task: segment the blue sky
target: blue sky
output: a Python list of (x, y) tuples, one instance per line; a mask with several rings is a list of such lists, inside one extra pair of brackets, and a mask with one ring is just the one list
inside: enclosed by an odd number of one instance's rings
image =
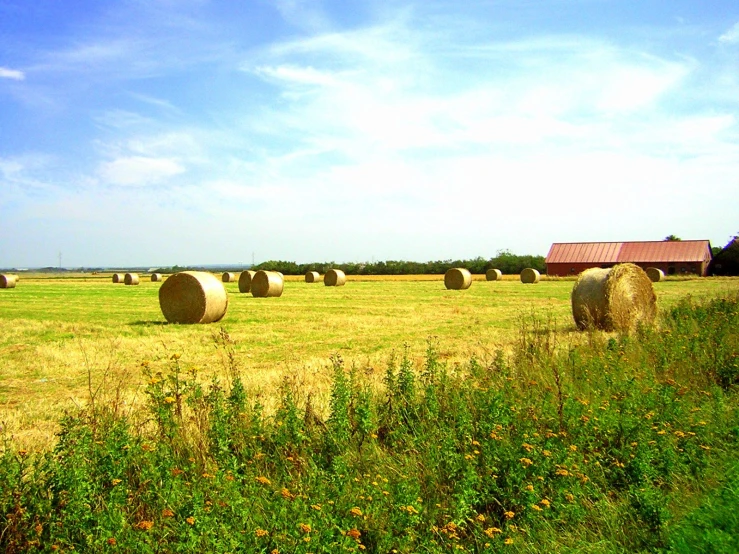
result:
[(502, 248), (521, 254), (546, 254), (552, 242), (583, 241), (660, 240), (668, 234), (724, 245), (739, 229), (739, 4), (735, 1), (505, 0), (489, 1), (117, 0), (110, 1), (0, 0), (0, 268), (57, 265), (60, 251), (64, 267), (233, 263), (281, 259), (297, 261), (427, 260), (494, 256)]

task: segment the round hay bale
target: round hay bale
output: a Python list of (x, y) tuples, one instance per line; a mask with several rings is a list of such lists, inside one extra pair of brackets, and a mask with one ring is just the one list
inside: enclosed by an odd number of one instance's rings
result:
[(521, 282), (527, 284), (531, 284), (538, 283), (540, 279), (540, 274), (538, 270), (531, 268), (526, 268), (520, 273), (520, 278)]
[(664, 272), (660, 268), (650, 267), (646, 269), (646, 274), (649, 278), (651, 282), (659, 282), (663, 280), (665, 276)]
[(228, 295), (222, 283), (212, 273), (193, 271), (185, 271), (170, 276), (162, 285), (159, 290), (159, 301), (164, 316), (169, 323), (178, 323), (187, 324), (216, 322), (222, 319), (226, 313), (228, 305)]
[(609, 269), (591, 268), (581, 273), (572, 289), (571, 298), (573, 317), (578, 328), (583, 329), (593, 327), (607, 331), (618, 331), (627, 332), (631, 330), (639, 323), (649, 323), (653, 321), (657, 312), (656, 298), (651, 281), (644, 270), (633, 264), (628, 263), (617, 265)]
[(224, 272), (222, 275), (222, 282), (226, 283), (233, 282), (236, 280), (235, 274), (232, 272)]
[(305, 275), (305, 282), (308, 283), (314, 283), (318, 282), (320, 278), (320, 274), (318, 272), (314, 271), (308, 271)]
[(324, 276), (324, 286), (344, 286), (346, 283), (346, 276), (344, 272), (339, 269), (329, 269)]
[(444, 281), (446, 289), (457, 290), (464, 290), (470, 288), (472, 281), (472, 276), (469, 270), (462, 268), (450, 268), (445, 274)]
[(162, 280), (162, 274), (158, 273), (152, 273), (151, 276), (151, 281), (154, 282), (161, 282)]
[(502, 279), (502, 274), (501, 270), (497, 269), (488, 269), (486, 272), (486, 280), (489, 281), (497, 281)]
[(247, 270), (241, 272), (238, 282), (239, 292), (244, 293), (250, 292), (251, 288), (251, 283), (254, 276), (256, 272)]
[(112, 282), (115, 283), (123, 283), (125, 278), (124, 274), (116, 273), (115, 272), (112, 276)]
[(284, 282), (282, 274), (278, 272), (260, 270), (255, 273), (251, 280), (251, 292), (254, 297), (278, 297), (282, 295), (284, 286)]
[(129, 286), (132, 285), (138, 285), (140, 281), (139, 275), (135, 273), (126, 273), (124, 277), (124, 284)]
[(18, 279), (17, 275), (4, 274), (0, 274), (0, 288), (7, 289), (16, 287)]

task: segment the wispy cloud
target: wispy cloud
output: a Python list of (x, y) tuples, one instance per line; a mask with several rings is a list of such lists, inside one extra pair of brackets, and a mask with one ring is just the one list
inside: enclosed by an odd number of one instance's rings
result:
[(25, 79), (25, 74), (23, 71), (11, 69), (4, 67), (0, 67), (0, 78), (4, 78), (14, 80), (21, 81)]
[(723, 43), (731, 44), (735, 44), (739, 43), (739, 22), (737, 22), (728, 30), (719, 37), (719, 41)]
[(103, 184), (108, 184), (128, 186), (144, 186), (156, 184), (166, 180), (171, 177), (184, 173), (185, 169), (177, 160), (166, 158), (154, 158), (139, 156), (131, 156), (103, 163), (99, 169), (99, 174)]

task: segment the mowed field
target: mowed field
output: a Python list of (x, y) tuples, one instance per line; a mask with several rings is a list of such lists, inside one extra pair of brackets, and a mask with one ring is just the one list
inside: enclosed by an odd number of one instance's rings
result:
[[(561, 344), (583, 339), (572, 322), (570, 300), (573, 279), (545, 279), (534, 285), (523, 285), (516, 276), (505, 276), (502, 281), (490, 282), (478, 275), (468, 291), (446, 291), (442, 276), (363, 277), (349, 276), (345, 287), (306, 284), (301, 277), (287, 277), (281, 298), (256, 298), (238, 291), (238, 283), (225, 283), (230, 305), (223, 321), (208, 325), (167, 325), (159, 307), (158, 292), (161, 283), (153, 283), (144, 274), (138, 287), (111, 283), (111, 275), (45, 275), (22, 275), (17, 288), (0, 290), (0, 368), (0, 421), (6, 434), (12, 435), (20, 445), (30, 449), (45, 448), (53, 439), (58, 420), (65, 410), (85, 405), (92, 394), (102, 399), (121, 393), (133, 410), (144, 399), (140, 389), (146, 384), (141, 365), (145, 363), (155, 372), (169, 369), (177, 356), (183, 369), (199, 371), (203, 380), (227, 379), (229, 363), (224, 348), (217, 346), (217, 337), (223, 329), (233, 341), (236, 365), (250, 393), (261, 395), (268, 410), (278, 387), (286, 382), (306, 394), (315, 393), (320, 410), (330, 383), (330, 356), (340, 354), (348, 366), (355, 365), (366, 379), (380, 381), (389, 358), (407, 347), (412, 359), (422, 362), (428, 339), (435, 340), (442, 359), (453, 365), (477, 356), (483, 363), (515, 341), (523, 323), (535, 317), (557, 328)], [(739, 291), (739, 278), (669, 279), (654, 285), (660, 309), (665, 310), (685, 295), (708, 296)]]

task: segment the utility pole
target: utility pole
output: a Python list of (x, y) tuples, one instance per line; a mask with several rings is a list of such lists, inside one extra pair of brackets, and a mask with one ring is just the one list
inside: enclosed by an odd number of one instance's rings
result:
[(253, 250), (252, 255), (252, 266), (256, 265), (255, 264), (255, 255)]

